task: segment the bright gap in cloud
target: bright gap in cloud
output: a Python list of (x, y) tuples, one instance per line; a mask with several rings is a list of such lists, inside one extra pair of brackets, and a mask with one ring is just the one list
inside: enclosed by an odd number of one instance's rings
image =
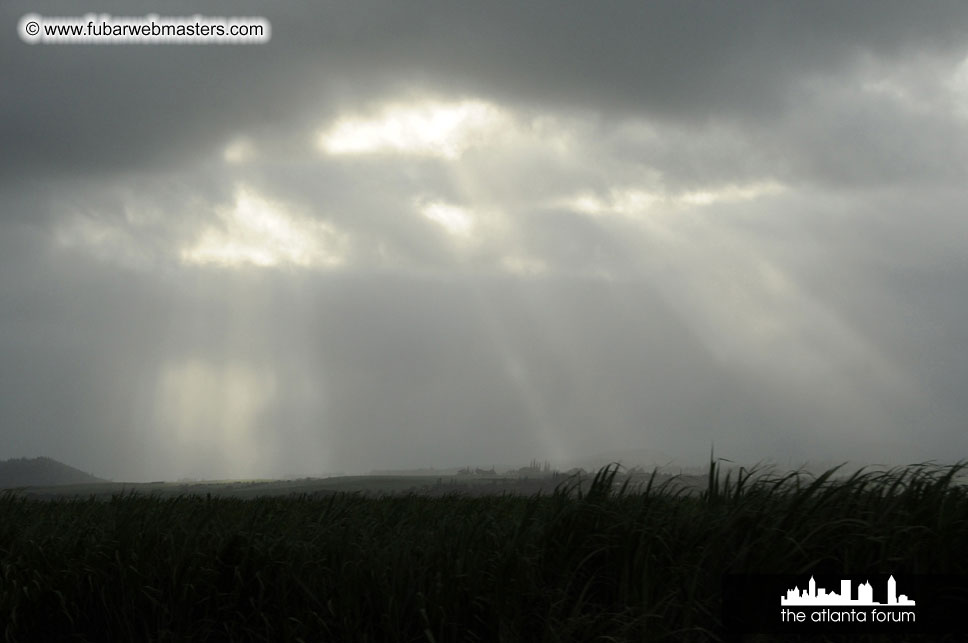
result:
[(452, 160), (458, 158), (470, 147), (489, 141), (503, 130), (509, 121), (508, 115), (495, 105), (477, 100), (466, 100), (457, 102), (427, 101), (407, 104), (395, 103), (387, 105), (375, 116), (349, 116), (338, 119), (331, 127), (319, 135), (318, 144), (323, 151), (331, 155), (391, 153), (441, 157)]
[(593, 216), (600, 216), (610, 214), (617, 214), (631, 216), (645, 212), (665, 199), (661, 194), (637, 189), (622, 189), (610, 191), (609, 195), (604, 198), (592, 193), (584, 192), (556, 203), (574, 211)]
[(585, 192), (557, 201), (554, 205), (565, 207), (574, 211), (593, 216), (619, 215), (633, 218), (644, 215), (655, 209), (676, 209), (689, 206), (705, 206), (720, 203), (755, 200), (760, 197), (778, 193), (783, 190), (783, 186), (770, 180), (742, 185), (728, 185), (675, 194), (666, 193), (660, 189), (624, 188), (615, 188), (609, 191), (607, 195)]
[(261, 267), (288, 266), (307, 268), (334, 267), (344, 263), (345, 237), (326, 224), (292, 211), (284, 205), (267, 200), (244, 186), (237, 191), (235, 205), (216, 210), (221, 224), (208, 227), (192, 246), (181, 251), (181, 261), (192, 264), (234, 267), (248, 264)]
[(454, 205), (438, 201), (431, 201), (417, 204), (423, 216), (444, 228), (450, 234), (462, 238), (468, 238), (472, 235), (474, 227), (474, 218), (468, 210)]
[(691, 205), (706, 205), (723, 202), (729, 202), (753, 200), (760, 197), (778, 193), (783, 189), (779, 183), (768, 181), (740, 185), (729, 185), (703, 190), (688, 192), (673, 198), (674, 202)]
[(253, 143), (249, 139), (243, 138), (238, 138), (229, 143), (224, 149), (222, 155), (225, 162), (231, 164), (241, 164), (249, 162), (256, 158), (256, 149)]

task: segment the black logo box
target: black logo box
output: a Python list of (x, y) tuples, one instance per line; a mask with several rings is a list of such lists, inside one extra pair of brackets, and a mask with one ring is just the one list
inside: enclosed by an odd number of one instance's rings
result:
[[(842, 606), (793, 605), (781, 606), (781, 600), (791, 588), (807, 589), (811, 574), (737, 574), (724, 576), (722, 584), (722, 620), (730, 634), (763, 633), (791, 634), (798, 633), (911, 633), (948, 634), (965, 632), (968, 615), (968, 575), (912, 574), (901, 572), (863, 574), (813, 574), (817, 589), (823, 588), (828, 592), (840, 592), (842, 579), (851, 581), (852, 599), (857, 599), (857, 587), (868, 581), (874, 590), (872, 599), (883, 605), (867, 606), (850, 605)], [(867, 612), (867, 622), (843, 620), (835, 623), (827, 618), (820, 622), (813, 621), (813, 613), (824, 609), (841, 612), (861, 609)], [(887, 582), (892, 574), (896, 582), (897, 593), (915, 601), (915, 606), (887, 606)], [(906, 622), (878, 621), (872, 619), (871, 609), (881, 612), (892, 611), (914, 612), (914, 620)], [(807, 614), (803, 622), (783, 621), (781, 614), (784, 609)]]

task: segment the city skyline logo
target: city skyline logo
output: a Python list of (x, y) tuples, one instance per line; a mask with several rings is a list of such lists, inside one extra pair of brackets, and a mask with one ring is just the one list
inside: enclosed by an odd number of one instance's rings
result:
[(827, 592), (825, 588), (818, 588), (814, 576), (811, 576), (807, 588), (801, 589), (797, 586), (788, 590), (786, 596), (780, 596), (780, 606), (859, 606), (904, 607), (915, 606), (915, 601), (909, 598), (905, 594), (897, 595), (896, 581), (892, 574), (887, 581), (887, 602), (883, 603), (873, 600), (873, 588), (868, 581), (857, 586), (857, 599), (852, 599), (851, 580), (841, 580), (840, 592)]
[(933, 574), (917, 573), (900, 568), (858, 570), (838, 569), (828, 561), (816, 569), (801, 569), (794, 573), (764, 574), (724, 574), (722, 586), (722, 622), (738, 641), (744, 634), (767, 633), (776, 635), (838, 633), (859, 635), (866, 634), (965, 633), (965, 616), (968, 612), (968, 574)]

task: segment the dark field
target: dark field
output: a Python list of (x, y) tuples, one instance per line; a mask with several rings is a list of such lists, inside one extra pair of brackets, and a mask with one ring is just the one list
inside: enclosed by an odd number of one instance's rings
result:
[(433, 479), (391, 496), (333, 490), (247, 499), (214, 495), (139, 495), (42, 500), (7, 491), (0, 499), (0, 637), (5, 641), (726, 641), (721, 611), (724, 573), (810, 573), (819, 566), (844, 573), (886, 569), (906, 573), (968, 574), (968, 492), (953, 481), (961, 468), (920, 467), (862, 474), (832, 482), (829, 476), (722, 474), (712, 465), (702, 493), (688, 493), (668, 480), (634, 480), (622, 486), (614, 468), (601, 470), (592, 481), (557, 480), (558, 489), (530, 495), (450, 493)]

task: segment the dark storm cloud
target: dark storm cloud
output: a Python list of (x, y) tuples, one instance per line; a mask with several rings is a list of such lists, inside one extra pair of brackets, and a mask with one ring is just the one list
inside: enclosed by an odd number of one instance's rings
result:
[[(283, 38), (263, 47), (93, 46), (28, 46), (11, 36), (2, 40), (5, 76), (0, 137), (4, 142), (5, 173), (95, 174), (175, 165), (231, 136), (237, 127), (270, 128), (290, 120), (303, 90), (311, 89), (305, 76), (312, 52)], [(47, 16), (80, 16), (90, 13), (120, 16), (167, 15), (262, 15), (257, 5), (232, 4), (203, 10), (193, 3), (166, 3), (162, 9), (152, 4), (106, 2), (80, 8), (74, 3), (13, 3), (3, 4), (4, 23), (14, 26), (21, 15), (31, 12)]]
[[(164, 15), (265, 15), (273, 25), (273, 39), (265, 46), (124, 47), (122, 56), (115, 47), (28, 46), (11, 36), (2, 41), (5, 77), (0, 103), (0, 138), (4, 143), (5, 174), (90, 173), (172, 165), (216, 145), (239, 130), (285, 129), (306, 118), (322, 119), (343, 102), (423, 85), (434, 90), (485, 94), (502, 101), (656, 115), (665, 120), (770, 119), (788, 107), (790, 92), (804, 77), (837, 74), (861, 53), (890, 60), (911, 51), (948, 57), (963, 49), (968, 10), (961, 2), (932, 3), (928, 8), (903, 2), (778, 4), (774, 3), (624, 3), (606, 8), (586, 3), (487, 3), (468, 8), (445, 2), (413, 6), (396, 3), (356, 3), (318, 8), (273, 8), (260, 3), (207, 4), (165, 3)], [(77, 15), (76, 4), (11, 2), (3, 6), (3, 21), (10, 26), (28, 10), (50, 15)], [(84, 10), (134, 16), (159, 10), (155, 5), (104, 3)]]

